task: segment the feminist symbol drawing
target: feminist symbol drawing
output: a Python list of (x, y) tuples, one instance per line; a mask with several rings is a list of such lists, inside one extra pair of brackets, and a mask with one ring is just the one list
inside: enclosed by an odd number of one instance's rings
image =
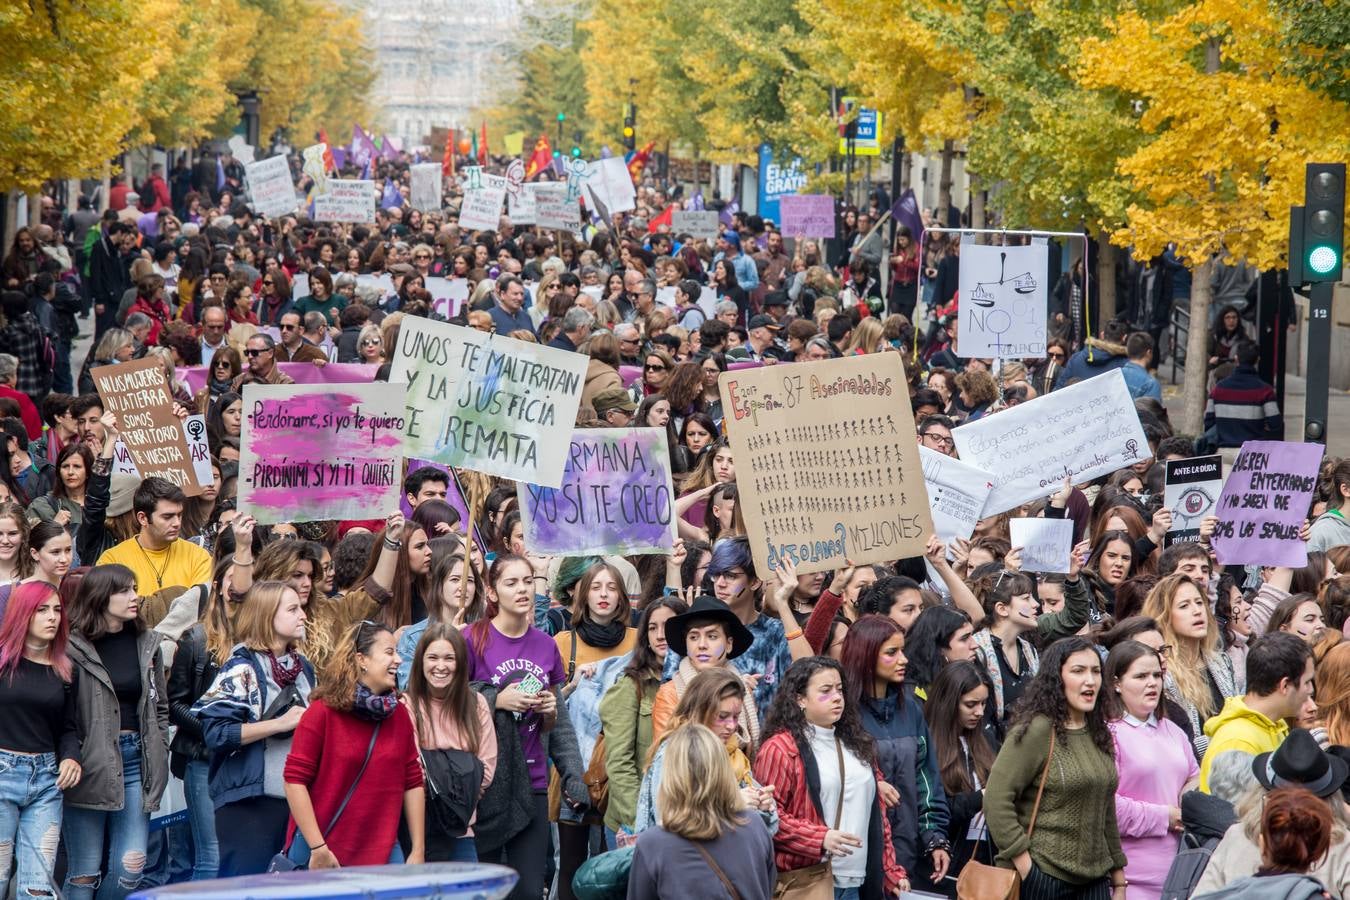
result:
[(999, 247), (972, 245), (963, 248), (960, 260), (960, 291), (958, 347), (962, 356), (982, 358), (1044, 357), (1046, 314), (1044, 278), (1032, 273), (1045, 271), (1047, 256), (1045, 245)]

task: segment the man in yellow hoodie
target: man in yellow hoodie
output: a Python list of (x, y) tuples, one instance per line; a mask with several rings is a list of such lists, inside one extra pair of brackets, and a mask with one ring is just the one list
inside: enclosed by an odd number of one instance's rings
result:
[(1246, 660), (1247, 692), (1245, 696), (1229, 698), (1221, 711), (1206, 722), (1204, 729), (1210, 740), (1201, 765), (1199, 789), (1209, 793), (1209, 773), (1212, 762), (1221, 753), (1235, 749), (1254, 755), (1276, 750), (1284, 740), (1289, 730), (1285, 718), (1297, 718), (1312, 695), (1314, 683), (1314, 665), (1310, 646), (1293, 633), (1277, 632), (1264, 635), (1251, 645)]

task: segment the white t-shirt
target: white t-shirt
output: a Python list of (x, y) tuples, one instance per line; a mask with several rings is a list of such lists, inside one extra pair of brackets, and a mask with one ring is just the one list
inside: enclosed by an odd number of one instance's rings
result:
[[(835, 886), (841, 888), (860, 886), (866, 878), (867, 856), (867, 840), (876, 789), (874, 774), (869, 766), (843, 746), (844, 772), (844, 796), (839, 831), (859, 837), (864, 844), (849, 855), (831, 858)], [(821, 728), (808, 723), (813, 751), (820, 777), (820, 803), (827, 828), (833, 829), (835, 812), (839, 801), (840, 783), (839, 759), (836, 747), (835, 730)]]

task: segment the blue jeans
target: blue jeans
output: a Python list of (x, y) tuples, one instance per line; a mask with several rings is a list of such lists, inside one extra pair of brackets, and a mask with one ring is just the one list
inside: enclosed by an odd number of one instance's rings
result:
[(216, 879), (219, 869), (219, 848), (216, 835), (214, 806), (210, 796), (208, 782), (209, 762), (193, 760), (187, 762), (183, 780), (194, 853), (191, 881)]
[[(301, 831), (297, 828), (293, 837), (290, 847), (286, 849), (286, 857), (299, 866), (308, 866), (311, 853), (310, 848)], [(387, 864), (402, 864), (405, 860), (402, 848), (395, 840)], [(475, 858), (467, 861), (477, 862), (475, 852)], [(472, 846), (471, 837), (469, 841)]]
[[(121, 900), (139, 887), (145, 870), (149, 819), (145, 811), (141, 778), (141, 752), (139, 735), (124, 733), (118, 739), (122, 759), (124, 799), (123, 808), (117, 811), (94, 810), (67, 806), (63, 825), (68, 857), (68, 872), (63, 892), (68, 900)], [(105, 837), (110, 847), (106, 875), (104, 851)]]
[(55, 754), (21, 754), (0, 750), (0, 892), (11, 879), (17, 855), (17, 896), (44, 895), (51, 898), (55, 894), (52, 872), (59, 840), (62, 815), (61, 792), (56, 788), (57, 764)]
[(835, 900), (859, 900), (859, 887), (850, 887), (844, 888), (835, 886), (834, 889), (834, 896)]

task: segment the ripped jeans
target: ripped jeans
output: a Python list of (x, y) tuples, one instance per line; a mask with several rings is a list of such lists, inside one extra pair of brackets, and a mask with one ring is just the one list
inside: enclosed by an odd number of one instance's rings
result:
[(52, 874), (62, 821), (62, 794), (56, 787), (57, 763), (55, 754), (23, 754), (0, 750), (0, 892), (4, 891), (12, 877), (17, 859), (17, 897), (21, 900), (28, 897), (55, 897)]
[[(139, 735), (124, 733), (118, 738), (123, 765), (124, 808), (117, 811), (94, 810), (67, 806), (65, 810), (64, 833), (67, 847), (68, 871), (63, 892), (68, 900), (122, 900), (140, 886), (146, 865), (149, 817), (145, 811), (141, 777), (141, 752)], [(106, 871), (104, 855), (105, 835), (110, 847)]]

